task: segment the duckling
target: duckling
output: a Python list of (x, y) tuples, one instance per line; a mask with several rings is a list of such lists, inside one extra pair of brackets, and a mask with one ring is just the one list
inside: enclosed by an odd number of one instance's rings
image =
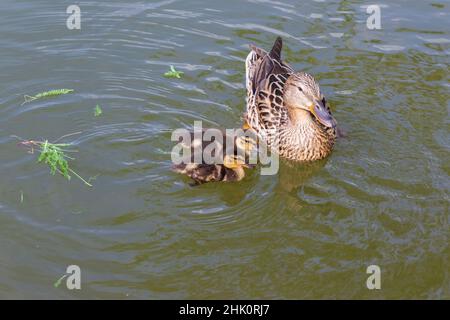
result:
[(296, 161), (310, 161), (317, 160), (327, 157), (333, 149), (337, 136), (337, 122), (333, 116), (325, 98), (321, 92), (319, 85), (312, 75), (299, 71), (295, 71), (281, 59), (282, 39), (278, 37), (269, 53), (259, 48), (251, 46), (251, 50), (246, 59), (246, 76), (247, 100), (244, 128), (253, 128), (272, 150), (276, 151), (281, 157)]
[[(241, 181), (245, 176), (244, 168), (252, 168), (256, 166), (250, 162), (251, 152), (256, 151), (256, 140), (250, 136), (246, 135), (229, 136), (224, 132), (218, 129), (205, 129), (202, 132), (201, 142), (191, 131), (190, 139), (190, 143), (184, 146), (185, 149), (190, 149), (190, 158), (186, 159), (181, 163), (173, 166), (174, 171), (188, 176), (195, 181), (190, 184), (193, 186), (209, 182), (219, 181), (230, 182)], [(207, 163), (203, 157), (200, 163), (196, 163), (194, 157), (195, 152), (200, 152), (203, 156), (203, 152), (207, 148), (212, 151), (210, 156), (215, 157), (217, 154), (220, 157), (216, 163)], [(204, 141), (203, 136), (207, 130), (215, 131), (215, 136), (221, 136), (223, 140)], [(178, 142), (182, 143), (181, 138)]]

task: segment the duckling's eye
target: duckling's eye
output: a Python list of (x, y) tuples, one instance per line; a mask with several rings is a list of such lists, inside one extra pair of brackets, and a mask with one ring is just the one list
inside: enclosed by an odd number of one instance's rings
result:
[(301, 87), (297, 87), (297, 89), (301, 92), (303, 92), (303, 89)]

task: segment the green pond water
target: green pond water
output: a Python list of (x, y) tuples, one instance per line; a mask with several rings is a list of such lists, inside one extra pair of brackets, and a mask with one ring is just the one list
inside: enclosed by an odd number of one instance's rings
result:
[[(449, 93), (450, 1), (266, 1), (77, 1), (81, 11), (81, 30), (68, 30), (66, 9), (73, 1), (0, 0), (0, 298), (75, 299), (198, 299), (266, 298), (271, 299), (450, 299), (449, 201), (450, 183)], [(268, 49), (279, 34), (284, 40), (284, 57), (293, 67), (314, 74), (347, 136), (339, 140), (331, 157), (310, 165), (282, 163), (278, 175), (261, 176), (258, 170), (249, 171), (245, 180), (234, 184), (217, 183), (190, 188), (188, 179), (171, 171), (172, 130), (192, 127), (195, 120), (202, 120), (204, 126), (231, 128), (240, 126), (245, 105), (244, 62), (250, 43)], [(61, 141), (72, 142), (78, 151), (71, 167), (85, 178), (96, 176), (91, 189), (74, 177), (70, 182), (59, 176), (50, 176), (48, 167), (37, 163), (37, 156), (17, 145), (19, 139), (55, 139), (73, 132), (82, 132)], [(72, 264), (81, 268), (81, 290), (68, 290), (64, 279), (56, 288), (54, 284)], [(75, 89), (72, 94), (33, 101), (22, 106), (23, 96), (60, 88)], [(366, 6), (377, 3), (381, 10), (381, 30), (368, 30)], [(375, 264), (381, 268), (381, 290), (368, 290), (366, 268)], [(181, 79), (163, 77), (171, 65), (185, 73)], [(94, 117), (94, 107), (99, 103), (104, 114)]]

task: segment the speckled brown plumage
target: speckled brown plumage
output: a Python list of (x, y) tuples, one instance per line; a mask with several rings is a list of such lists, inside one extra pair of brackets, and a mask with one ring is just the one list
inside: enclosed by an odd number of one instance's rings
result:
[(296, 72), (288, 65), (281, 60), (282, 39), (278, 37), (271, 51), (267, 53), (262, 49), (251, 46), (251, 51), (247, 57), (246, 66), (247, 105), (245, 119), (248, 125), (257, 132), (260, 137), (274, 150), (279, 153), (281, 157), (297, 161), (306, 161), (322, 159), (331, 153), (336, 139), (336, 122), (332, 116), (329, 106), (320, 91), (319, 85), (311, 75), (303, 72)]

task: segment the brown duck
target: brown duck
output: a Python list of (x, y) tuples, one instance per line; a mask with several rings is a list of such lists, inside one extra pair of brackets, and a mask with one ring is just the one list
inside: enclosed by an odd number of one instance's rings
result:
[(246, 59), (246, 73), (247, 103), (245, 117), (246, 122), (244, 126), (254, 129), (265, 142), (282, 157), (288, 159), (296, 161), (310, 161), (324, 158), (330, 154), (336, 141), (337, 133), (336, 122), (316, 80), (310, 75), (304, 72), (294, 70), (281, 59), (282, 39), (278, 37), (269, 53), (259, 48), (251, 46), (251, 50)]

